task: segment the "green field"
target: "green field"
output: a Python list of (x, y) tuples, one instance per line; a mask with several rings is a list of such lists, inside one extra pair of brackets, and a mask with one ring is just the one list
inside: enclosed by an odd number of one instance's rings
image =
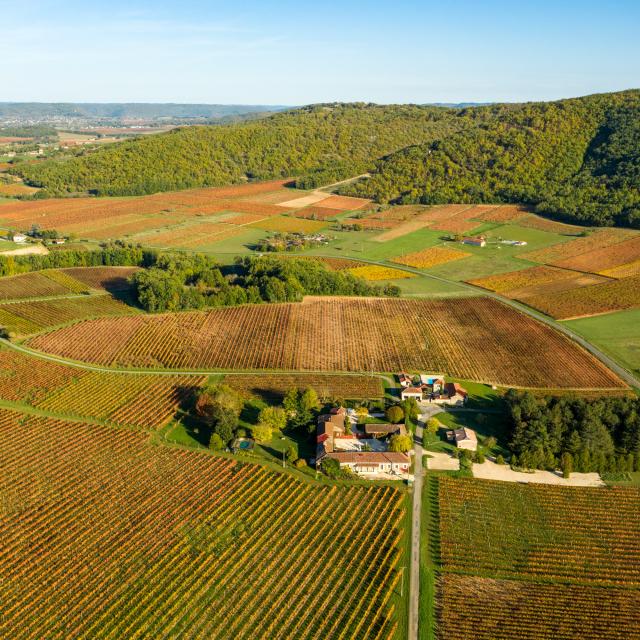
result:
[(640, 373), (640, 308), (564, 322), (563, 324), (584, 337), (630, 370)]

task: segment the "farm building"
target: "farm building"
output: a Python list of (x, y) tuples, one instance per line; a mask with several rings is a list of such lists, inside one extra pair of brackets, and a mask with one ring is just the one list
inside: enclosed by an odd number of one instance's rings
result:
[(366, 436), (378, 438), (383, 437), (397, 435), (406, 435), (406, 429), (404, 424), (364, 424), (364, 432)]
[(423, 397), (423, 391), (421, 387), (415, 387), (406, 387), (401, 390), (401, 396), (402, 400), (406, 400), (412, 398), (418, 401), (418, 402), (422, 401)]
[(448, 400), (450, 404), (464, 405), (466, 402), (468, 397), (468, 393), (459, 383), (453, 382), (449, 382), (444, 385), (444, 393)]
[(334, 453), (328, 453), (327, 457), (332, 458), (338, 461), (341, 467), (348, 467), (354, 472), (360, 474), (374, 474), (378, 473), (395, 474), (407, 473), (409, 469), (410, 458), (404, 453), (388, 452), (336, 452)]
[(483, 236), (475, 236), (473, 237), (466, 237), (462, 239), (462, 244), (473, 246), (486, 247), (486, 238)]
[(399, 372), (398, 375), (399, 383), (401, 387), (408, 387), (413, 385), (412, 377), (407, 373), (403, 372)]
[(25, 243), (27, 240), (27, 236), (23, 234), (19, 233), (16, 233), (11, 236), (11, 240), (15, 243)]
[(457, 448), (477, 451), (477, 437), (475, 431), (465, 427), (464, 427), (446, 432), (448, 440), (455, 442)]
[(318, 417), (317, 426), (316, 441), (317, 445), (316, 458), (319, 459), (328, 453), (334, 451), (334, 437), (337, 435), (343, 435), (345, 431), (344, 422), (346, 410), (342, 407), (331, 409), (329, 414), (323, 414)]

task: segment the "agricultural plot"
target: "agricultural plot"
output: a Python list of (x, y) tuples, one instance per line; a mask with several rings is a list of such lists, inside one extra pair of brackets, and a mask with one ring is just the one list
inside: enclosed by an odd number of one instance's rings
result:
[(621, 242), (584, 253), (555, 263), (558, 266), (575, 270), (599, 273), (606, 273), (607, 271), (626, 266), (640, 261), (640, 235)]
[(531, 296), (526, 299), (527, 304), (540, 310), (556, 319), (569, 319), (634, 308), (640, 306), (640, 275), (617, 280), (612, 280), (598, 284), (570, 289), (562, 292), (548, 293)]
[(536, 266), (512, 272), (504, 273), (477, 279), (469, 280), (469, 283), (482, 288), (496, 292), (505, 293), (526, 287), (532, 287), (574, 277), (576, 272), (549, 266)]
[(379, 265), (364, 265), (349, 269), (349, 272), (353, 275), (369, 281), (375, 281), (401, 279), (411, 278), (416, 277), (416, 275), (407, 271)]
[(300, 218), (289, 216), (276, 216), (260, 221), (252, 223), (249, 226), (257, 228), (266, 231), (290, 233), (298, 232), (303, 233), (313, 233), (319, 231), (327, 226), (325, 222)]
[[(203, 453), (150, 445), (145, 434), (0, 411), (0, 441), (2, 512), (0, 523), (3, 551), (0, 561), (0, 635), (14, 639), (68, 637), (84, 639), (149, 637), (310, 639), (315, 638), (365, 640), (395, 638), (397, 590), (404, 510), (401, 492), (389, 487), (328, 487), (299, 482), (289, 475)], [(327, 593), (341, 593), (339, 600), (328, 603)], [(326, 540), (340, 540), (342, 544), (326, 545)]]
[(191, 395), (195, 388), (203, 384), (206, 378), (199, 376), (170, 376), (100, 372), (92, 372), (71, 366), (38, 359), (3, 347), (0, 351), (0, 399), (30, 405), (46, 411), (80, 418), (101, 420), (117, 425), (156, 429), (164, 425), (175, 413), (179, 404)]
[(231, 374), (225, 376), (224, 383), (235, 389), (244, 396), (254, 395), (269, 400), (280, 401), (291, 388), (300, 389), (313, 388), (321, 399), (343, 398), (350, 399), (368, 399), (379, 398), (383, 396), (382, 382), (380, 378), (375, 376), (304, 374), (283, 374), (237, 375)]
[(440, 247), (431, 247), (423, 250), (392, 258), (392, 262), (422, 269), (448, 263), (452, 261), (461, 259), (469, 256), (469, 253), (453, 249)]
[(617, 388), (625, 385), (601, 363), (566, 337), (547, 326), (489, 298), (422, 300), (339, 298), (308, 298), (301, 304), (248, 305), (198, 312), (90, 320), (35, 337), (28, 343), (34, 348), (71, 358), (108, 365), (148, 367), (312, 371), (368, 371), (427, 370), (443, 371), (456, 377), (511, 386), (569, 388)]
[(0, 300), (22, 299), (63, 295), (82, 292), (87, 290), (86, 286), (77, 280), (70, 274), (54, 270), (46, 270), (44, 271), (33, 272), (2, 278), (0, 280)]
[(574, 640), (579, 637), (603, 640), (628, 640), (635, 637), (640, 626), (640, 591), (615, 588), (602, 588), (577, 585), (534, 583), (518, 580), (497, 580), (481, 577), (446, 574), (438, 581), (438, 638), (445, 640), (459, 639), (472, 640)]
[(0, 304), (0, 323), (10, 332), (21, 334), (28, 334), (75, 320), (92, 317), (131, 314), (139, 311), (120, 302), (109, 295), (94, 295), (83, 297), (50, 299), (46, 300), (35, 300)]
[[(129, 288), (128, 278), (140, 269), (137, 267), (100, 267), (80, 267), (68, 268), (60, 271), (92, 289), (105, 290), (112, 292), (122, 291)], [(0, 285), (3, 281), (4, 280), (0, 280)]]
[(343, 212), (339, 210), (321, 206), (312, 205), (297, 211), (294, 215), (298, 217), (322, 221), (334, 218)]
[(581, 488), (444, 478), (439, 481), (440, 557), (445, 570), (465, 572), (500, 578), (540, 579), (638, 588), (640, 584), (640, 489), (623, 487)]
[(584, 227), (566, 224), (531, 214), (526, 214), (515, 218), (515, 224), (521, 227), (535, 229), (543, 231), (565, 235), (577, 235), (585, 231)]

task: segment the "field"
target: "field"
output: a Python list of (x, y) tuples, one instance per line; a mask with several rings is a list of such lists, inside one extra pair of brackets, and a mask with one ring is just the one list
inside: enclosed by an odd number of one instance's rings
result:
[(232, 375), (225, 375), (224, 383), (235, 389), (244, 396), (257, 396), (267, 400), (274, 400), (281, 401), (287, 391), (293, 388), (300, 389), (313, 388), (321, 399), (339, 398), (354, 399), (369, 399), (382, 397), (383, 393), (381, 379), (375, 376), (306, 374), (248, 375)]
[[(395, 631), (394, 608), (402, 534), (403, 500), (399, 491), (389, 487), (330, 487), (301, 483), (289, 475), (203, 453), (149, 445), (147, 434), (0, 411), (0, 441), (2, 512), (0, 527), (3, 549), (0, 564), (1, 636), (14, 639), (67, 637), (80, 638), (264, 638), (391, 639)], [(340, 594), (340, 598), (328, 599), (326, 594)]]
[[(83, 283), (89, 288), (99, 290), (106, 290), (110, 292), (115, 292), (129, 289), (128, 278), (140, 268), (137, 267), (78, 267), (76, 268), (68, 268), (60, 271)], [(4, 282), (0, 279), (0, 283)]]
[(107, 365), (148, 367), (312, 371), (368, 371), (429, 370), (442, 371), (459, 378), (491, 382), (505, 386), (576, 388), (620, 387), (622, 382), (599, 362), (568, 339), (550, 328), (492, 299), (482, 298), (431, 300), (332, 298), (308, 298), (301, 304), (250, 305), (199, 312), (90, 320), (38, 336), (28, 342), (31, 347), (70, 358)]
[(55, 296), (86, 292), (88, 287), (80, 281), (74, 278), (72, 274), (61, 270), (45, 270), (37, 272), (32, 272), (0, 279), (0, 300), (21, 299), (28, 298)]
[[(528, 485), (461, 479), (440, 478), (438, 483), (439, 557), (443, 570), (437, 584), (437, 613), (438, 637), (443, 639), (462, 638), (473, 640), (549, 640), (587, 637), (609, 640), (635, 637), (640, 621), (640, 517), (637, 510), (640, 489), (619, 487), (598, 489)], [(458, 606), (462, 597), (466, 606)]]
[(439, 247), (431, 247), (421, 251), (410, 253), (406, 255), (396, 257), (391, 260), (393, 262), (416, 268), (427, 268), (447, 263), (464, 258), (471, 254), (454, 249)]
[(287, 179), (224, 187), (195, 189), (136, 197), (118, 198), (91, 198), (55, 199), (6, 203), (0, 206), (0, 228), (27, 230), (36, 222), (42, 229), (54, 229), (61, 233), (72, 233), (81, 237), (99, 241), (124, 238), (158, 247), (208, 250), (210, 245), (244, 234), (250, 224), (260, 231), (291, 231), (312, 232), (325, 227), (326, 223), (319, 221), (365, 206), (369, 201), (316, 192), (310, 195), (306, 192), (285, 187)]
[(407, 271), (377, 265), (364, 265), (347, 270), (354, 276), (370, 281), (390, 280), (412, 278), (416, 277), (416, 275)]
[(121, 315), (137, 313), (137, 309), (130, 307), (108, 295), (94, 295), (92, 296), (81, 296), (70, 298), (56, 298), (45, 300), (28, 300), (21, 302), (12, 302), (0, 304), (0, 324), (9, 331), (19, 334), (29, 334), (48, 328), (84, 318), (103, 316)]
[(0, 399), (29, 405), (45, 411), (73, 417), (104, 421), (115, 425), (132, 426), (148, 429), (156, 429), (164, 425), (175, 413), (180, 402), (187, 398), (195, 388), (203, 384), (206, 378), (198, 376), (161, 376), (87, 371), (74, 367), (43, 360), (38, 360), (18, 352), (4, 348), (0, 350)]

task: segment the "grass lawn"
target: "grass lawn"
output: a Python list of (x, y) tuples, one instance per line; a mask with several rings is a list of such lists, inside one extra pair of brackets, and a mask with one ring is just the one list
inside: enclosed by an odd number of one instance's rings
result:
[(632, 371), (640, 374), (640, 309), (633, 309), (593, 317), (567, 321), (562, 323), (591, 342)]

